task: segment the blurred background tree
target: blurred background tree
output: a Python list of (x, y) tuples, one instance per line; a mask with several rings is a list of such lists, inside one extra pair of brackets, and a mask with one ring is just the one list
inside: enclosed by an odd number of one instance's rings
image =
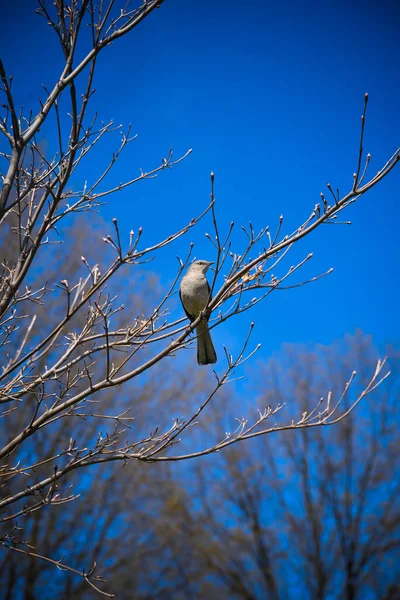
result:
[[(216, 456), (205, 457), (194, 463), (165, 464), (108, 465), (98, 466), (91, 475), (80, 473), (74, 476), (74, 494), (81, 494), (78, 501), (28, 514), (24, 535), (44, 555), (64, 559), (69, 566), (97, 562), (108, 576), (106, 589), (120, 598), (291, 598), (397, 599), (400, 555), (399, 460), (397, 441), (400, 422), (399, 399), (399, 352), (387, 347), (394, 375), (379, 388), (372, 401), (365, 401), (342, 422), (333, 427), (274, 434), (231, 447)], [(258, 389), (267, 399), (278, 398), (302, 409), (309, 398), (319, 395), (327, 379), (342, 389), (349, 365), (357, 366), (361, 388), (377, 354), (370, 337), (359, 332), (327, 347), (285, 347), (282, 352), (250, 373), (251, 387), (246, 394)], [(82, 579), (67, 576), (34, 557), (2, 552), (1, 561), (1, 583), (5, 598), (90, 598), (98, 596)], [(181, 390), (174, 387), (172, 378), (163, 391), (156, 388), (137, 391), (138, 404), (160, 413), (170, 400), (167, 391), (178, 402), (195, 404), (203, 383), (184, 382)], [(225, 394), (198, 435), (206, 437), (223, 422), (228, 406), (242, 404), (242, 397)], [(76, 421), (74, 434), (96, 435), (95, 420)], [(60, 425), (42, 443), (56, 447), (61, 433)], [(68, 489), (68, 479), (63, 486), (64, 495)]]

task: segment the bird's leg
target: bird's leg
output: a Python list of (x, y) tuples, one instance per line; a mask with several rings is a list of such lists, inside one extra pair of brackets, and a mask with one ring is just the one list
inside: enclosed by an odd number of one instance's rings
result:
[(209, 319), (211, 314), (211, 310), (207, 305), (200, 313), (200, 319), (208, 321)]

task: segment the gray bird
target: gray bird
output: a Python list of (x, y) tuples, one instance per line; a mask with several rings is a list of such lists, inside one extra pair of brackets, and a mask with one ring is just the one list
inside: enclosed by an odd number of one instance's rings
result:
[[(198, 260), (190, 265), (185, 275), (181, 281), (179, 293), (181, 302), (185, 312), (190, 321), (193, 322), (205, 308), (210, 299), (210, 287), (205, 275), (209, 267), (213, 263), (203, 260)], [(208, 327), (207, 319), (202, 319), (196, 328), (197, 340), (197, 360), (199, 365), (204, 365), (216, 363), (217, 358)]]

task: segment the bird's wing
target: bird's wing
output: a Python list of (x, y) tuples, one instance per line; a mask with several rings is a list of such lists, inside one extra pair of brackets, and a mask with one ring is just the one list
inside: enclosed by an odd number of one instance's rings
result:
[[(207, 286), (209, 297), (208, 303), (207, 304), (211, 301), (212, 297), (211, 296), (211, 288), (207, 279)], [(209, 317), (208, 315), (207, 322), (209, 318)]]
[(193, 316), (189, 313), (188, 312), (185, 307), (182, 298), (181, 292), (179, 289), (179, 295), (182, 306), (186, 315), (191, 322), (193, 322), (195, 320)]

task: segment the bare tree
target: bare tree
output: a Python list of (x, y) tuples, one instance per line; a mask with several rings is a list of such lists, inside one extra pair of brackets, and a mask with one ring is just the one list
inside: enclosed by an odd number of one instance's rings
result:
[[(130, 417), (117, 406), (106, 413), (105, 393), (145, 379), (160, 364), (191, 344), (199, 321), (212, 315), (211, 327), (215, 327), (262, 302), (276, 289), (284, 289), (290, 276), (293, 286), (315, 281), (323, 274), (299, 283), (293, 278), (312, 255), (308, 255), (276, 276), (293, 245), (325, 223), (338, 223), (339, 214), (382, 180), (400, 160), (400, 150), (396, 151), (373, 177), (367, 178), (370, 155), (364, 160), (363, 139), (368, 95), (365, 99), (357, 163), (351, 187), (343, 196), (328, 183), (329, 202), (323, 193), (306, 219), (292, 232), (284, 233), (282, 216), (273, 232), (267, 227), (256, 233), (251, 225), (243, 229), (246, 241), (243, 248), (232, 248), (232, 222), (224, 232), (217, 222), (213, 174), (211, 174), (211, 203), (187, 224), (179, 224), (160, 241), (148, 247), (142, 243), (142, 229), (126, 234), (114, 218), (113, 231), (102, 236), (110, 252), (102, 265), (85, 247), (80, 258), (80, 271), (71, 279), (53, 266), (57, 256), (51, 246), (64, 240), (71, 217), (81, 221), (102, 204), (108, 196), (142, 180), (150, 179), (181, 162), (190, 152), (174, 160), (171, 150), (159, 165), (115, 186), (106, 187), (107, 177), (122, 152), (134, 137), (111, 122), (100, 124), (90, 108), (98, 55), (131, 31), (164, 1), (146, 0), (137, 10), (115, 5), (112, 0), (95, 5), (89, 0), (72, 0), (67, 6), (60, 0), (51, 5), (39, 0), (38, 14), (47, 20), (57, 37), (63, 58), (60, 74), (43, 99), (38, 113), (28, 112), (15, 106), (11, 80), (1, 62), (0, 71), (5, 106), (0, 128), (6, 148), (0, 154), (5, 166), (0, 199), (0, 225), (13, 239), (3, 254), (0, 287), (0, 345), (3, 355), (0, 383), (1, 420), (12, 424), (4, 427), (0, 453), (0, 476), (5, 494), (0, 501), (0, 518), (11, 525), (0, 542), (16, 552), (28, 552), (13, 524), (32, 511), (73, 500), (74, 494), (62, 494), (60, 485), (76, 471), (101, 463), (133, 460), (155, 462), (183, 460), (213, 453), (242, 440), (279, 430), (305, 429), (338, 423), (387, 376), (382, 372), (384, 361), (379, 361), (369, 380), (351, 405), (340, 409), (354, 375), (337, 396), (329, 395), (299, 418), (289, 418), (287, 424), (269, 426), (267, 422), (281, 410), (281, 404), (263, 409), (252, 424), (243, 418), (233, 433), (193, 451), (190, 432), (218, 391), (234, 377), (235, 370), (255, 354), (248, 349), (250, 333), (236, 359), (226, 352), (226, 366), (205, 393), (198, 409), (184, 419), (176, 419), (171, 427), (160, 423), (143, 434), (139, 429), (124, 435)], [(215, 233), (210, 237), (216, 265), (208, 308), (189, 326), (185, 318), (170, 319), (176, 285), (193, 252), (191, 244), (169, 287), (151, 303), (124, 317), (122, 299), (112, 286), (123, 269), (138, 270), (166, 246), (187, 234), (206, 216), (210, 216)], [(77, 416), (115, 423), (115, 427), (94, 439), (63, 438), (44, 456), (39, 456), (39, 438), (61, 424), (72, 433)], [(121, 135), (121, 143), (104, 169), (81, 189), (76, 183), (77, 175), (101, 141), (114, 131)], [(49, 157), (37, 137), (38, 132), (56, 133), (57, 153)], [(92, 570), (80, 573), (89, 584), (97, 585)], [(178, 452), (174, 447), (181, 439), (189, 447)], [(46, 275), (38, 266), (46, 260)], [(99, 403), (102, 409), (93, 411), (93, 402)], [(17, 482), (9, 493), (11, 480)]]

